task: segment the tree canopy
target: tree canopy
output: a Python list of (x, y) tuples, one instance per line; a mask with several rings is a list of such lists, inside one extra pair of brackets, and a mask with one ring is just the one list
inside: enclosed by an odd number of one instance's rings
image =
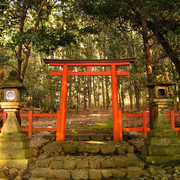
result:
[[(153, 80), (154, 76), (153, 72), (156, 66), (167, 81), (179, 81), (180, 72), (179, 49), (179, 13), (180, 1), (168, 0), (155, 1), (145, 0), (52, 0), (38, 0), (34, 1), (30, 0), (4, 0), (0, 5), (0, 59), (2, 76), (5, 69), (5, 75), (12, 69), (17, 70), (19, 79), (25, 83), (27, 87), (27, 95), (30, 100), (29, 104), (38, 107), (42, 107), (47, 111), (57, 108), (59, 101), (56, 96), (59, 96), (60, 82), (59, 77), (50, 78), (47, 73), (54, 68), (48, 68), (42, 61), (43, 57), (63, 59), (112, 59), (134, 57), (138, 59), (130, 69), (131, 73), (131, 78), (121, 77), (118, 79), (119, 103), (123, 108), (125, 99), (128, 96), (130, 100), (131, 108), (133, 110), (133, 99), (137, 99), (135, 105), (138, 110), (140, 105), (147, 101), (147, 90), (144, 85)], [(69, 98), (68, 103), (71, 108), (75, 107), (78, 109), (79, 105), (83, 104), (84, 108), (87, 108), (86, 104), (88, 103), (90, 109), (92, 103), (104, 107), (109, 106), (111, 93), (108, 90), (110, 85), (108, 77), (97, 77), (93, 78), (79, 77), (71, 77), (69, 80), (69, 88), (68, 92)], [(151, 101), (151, 92), (149, 92), (149, 96)], [(80, 89), (80, 84), (85, 88)], [(78, 70), (84, 71), (83, 68)]]

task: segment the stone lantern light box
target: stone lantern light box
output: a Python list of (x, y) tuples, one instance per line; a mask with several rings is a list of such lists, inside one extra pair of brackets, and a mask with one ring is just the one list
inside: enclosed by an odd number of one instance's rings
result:
[(17, 72), (15, 71), (11, 71), (7, 80), (3, 81), (4, 82), (0, 85), (0, 89), (4, 89), (4, 100), (2, 101), (7, 102), (20, 102), (20, 90), (21, 90), (25, 89), (23, 83), (20, 82), (17, 78)]
[(153, 83), (149, 83), (148, 86), (149, 87), (153, 90), (153, 94), (155, 96), (152, 98), (159, 98), (157, 99), (166, 98), (170, 98), (169, 87), (175, 85), (175, 83), (167, 82), (157, 82), (159, 83), (151, 82)]

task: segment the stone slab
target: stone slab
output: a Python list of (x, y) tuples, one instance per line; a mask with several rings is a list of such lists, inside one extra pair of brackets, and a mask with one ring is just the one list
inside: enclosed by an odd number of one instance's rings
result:
[(115, 179), (116, 178), (124, 178), (125, 177), (127, 173), (127, 169), (123, 168), (118, 168), (120, 169), (112, 169), (112, 173)]
[(75, 154), (77, 150), (77, 146), (73, 145), (64, 145), (62, 146), (63, 152), (71, 154)]
[(89, 161), (89, 165), (91, 169), (99, 169), (101, 167), (100, 160), (98, 159), (94, 159), (96, 160), (91, 160)]
[(6, 141), (2, 142), (1, 140), (0, 145), (0, 150), (3, 149), (9, 149), (9, 147), (12, 147), (14, 149), (25, 149), (29, 148), (29, 141)]
[(51, 168), (54, 169), (62, 169), (63, 165), (63, 161), (59, 160), (55, 160), (51, 162)]
[(49, 168), (37, 168), (32, 171), (32, 176), (38, 178), (55, 178), (54, 170), (53, 170)]
[(108, 154), (110, 154), (115, 153), (116, 149), (116, 146), (114, 145), (107, 144), (105, 145), (101, 145), (101, 153), (105, 155)]
[(0, 142), (11, 141), (22, 141), (27, 140), (27, 136), (26, 138), (25, 134), (21, 133), (16, 133), (4, 134), (6, 133), (2, 134), (1, 132), (0, 137)]
[(153, 156), (157, 156), (155, 155), (159, 156), (163, 156), (166, 155), (170, 156), (173, 155), (180, 154), (180, 145), (163, 146), (153, 146), (151, 145), (147, 147), (148, 153), (148, 155)]
[(104, 180), (105, 179), (110, 179), (113, 175), (111, 169), (102, 169), (101, 172)]
[(33, 161), (33, 159), (31, 158), (29, 159), (19, 159), (5, 160), (0, 159), (0, 166), (7, 165), (8, 166), (12, 166), (13, 165), (18, 168), (24, 169), (25, 167), (25, 169), (29, 166), (27, 165)]
[(170, 165), (175, 163), (179, 164), (180, 162), (180, 155), (176, 155), (178, 156), (146, 156), (145, 158), (147, 163), (158, 164), (166, 164)]
[(121, 168), (130, 166), (134, 166), (138, 165), (139, 161), (136, 156), (132, 153), (130, 153), (126, 156), (122, 157), (118, 157), (114, 159), (115, 163), (115, 165), (117, 168)]
[(115, 167), (114, 160), (115, 159), (102, 159), (101, 162), (101, 168), (114, 168)]
[(0, 152), (0, 160), (7, 159), (5, 160), (12, 159), (27, 159), (31, 157), (32, 157), (32, 153), (31, 149), (12, 149), (8, 148), (10, 149), (1, 149)]
[(158, 137), (153, 137), (149, 139), (147, 139), (145, 140), (145, 144), (148, 145), (158, 145), (159, 146), (164, 145), (162, 146), (171, 145), (175, 145), (180, 144), (180, 138), (176, 137), (175, 138), (171, 138), (161, 137), (162, 138)]
[(125, 155), (126, 154), (126, 150), (125, 146), (117, 146), (117, 150), (118, 154)]
[(141, 176), (143, 172), (141, 168), (137, 167), (128, 167), (127, 170), (127, 177), (128, 179), (133, 178), (137, 178)]
[(102, 179), (102, 175), (101, 170), (94, 169), (90, 169), (89, 172), (89, 179), (93, 180), (97, 179), (96, 180)]
[(77, 135), (66, 135), (65, 138), (66, 141), (77, 141)]
[(66, 169), (71, 170), (75, 169), (77, 164), (76, 160), (66, 160), (68, 161), (64, 161), (63, 165), (63, 169)]
[(44, 152), (50, 153), (53, 152), (61, 152), (62, 150), (62, 143), (60, 142), (54, 141), (48, 144), (43, 147)]
[(102, 134), (94, 134), (96, 135), (92, 135), (90, 136), (91, 140), (96, 141), (104, 141), (104, 135)]
[(80, 152), (96, 153), (98, 153), (100, 150), (100, 146), (98, 145), (80, 145), (77, 147), (77, 151)]
[(90, 139), (90, 135), (86, 135), (84, 134), (82, 135), (78, 135), (77, 139), (79, 140), (77, 141), (89, 141)]
[(89, 161), (87, 160), (82, 160), (84, 159), (80, 160), (81, 159), (77, 160), (77, 169), (85, 169), (89, 168)]
[(88, 170), (73, 170), (72, 172), (71, 170), (72, 178), (72, 179), (77, 180), (84, 180), (88, 179)]
[(163, 129), (157, 128), (159, 129), (152, 129), (152, 130), (148, 132), (148, 138), (157, 137), (162, 137), (173, 138), (174, 136), (174, 138), (178, 137), (178, 131), (177, 133), (174, 129), (170, 128), (172, 129), (167, 129), (161, 128)]
[(65, 170), (61, 169), (63, 170), (53, 170), (53, 173), (56, 179), (63, 180), (71, 179), (71, 172), (69, 170)]
[(35, 166), (38, 167), (49, 167), (50, 164), (52, 159), (48, 158), (50, 159), (42, 159), (36, 160)]

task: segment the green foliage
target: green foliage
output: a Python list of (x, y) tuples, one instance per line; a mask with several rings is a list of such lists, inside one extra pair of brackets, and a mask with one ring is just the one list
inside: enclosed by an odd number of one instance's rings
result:
[[(0, 63), (4, 63), (7, 72), (12, 68), (17, 69), (18, 60), (24, 63), (29, 43), (32, 42), (32, 50), (24, 82), (27, 89), (27, 93), (25, 99), (32, 99), (32, 101), (28, 101), (28, 106), (38, 107), (46, 111), (55, 111), (59, 107), (60, 101), (61, 77), (49, 77), (48, 72), (60, 70), (59, 68), (47, 67), (42, 61), (42, 57), (46, 58), (69, 59), (115, 59), (133, 57), (137, 58), (136, 62), (130, 68), (124, 67), (119, 68), (124, 71), (131, 71), (131, 77), (120, 77), (118, 80), (119, 92), (123, 101), (128, 95), (131, 89), (133, 99), (136, 94), (135, 88), (139, 88), (139, 94), (143, 94), (140, 99), (146, 99), (148, 94), (146, 86), (147, 82), (145, 55), (143, 51), (142, 30), (140, 21), (142, 8), (144, 8), (147, 22), (156, 27), (157, 33), (161, 32), (173, 50), (177, 53), (179, 40), (178, 35), (180, 30), (178, 23), (179, 10), (178, 9), (179, 2), (162, 0), (158, 1), (126, 0), (96, 0), (73, 0), (57, 1), (51, 0), (46, 3), (41, 13), (37, 30), (33, 32), (39, 8), (41, 4), (42, 0), (33, 1), (29, 0), (24, 1), (20, 0), (13, 1), (9, 0), (5, 0), (4, 3), (0, 3)], [(69, 93), (68, 102), (68, 110), (82, 106), (88, 101), (88, 86), (89, 80), (86, 76), (85, 77), (69, 78), (68, 93)], [(164, 56), (165, 54), (161, 46), (157, 46), (157, 41), (152, 31), (149, 31), (149, 39), (151, 46), (152, 57), (153, 61), (161, 70), (161, 74), (165, 75), (169, 72), (174, 72), (168, 74), (169, 80), (174, 80), (178, 77), (171, 62), (164, 57), (162, 61), (157, 60), (158, 56)], [(94, 77), (95, 84), (91, 83), (93, 104), (96, 101), (99, 109), (102, 105), (102, 81), (105, 77)], [(20, 30), (21, 14), (23, 7), (23, 2), (27, 12), (23, 27), (23, 31)], [(22, 44), (22, 57), (17, 57), (18, 50)], [(80, 67), (71, 69), (75, 71), (85, 71), (85, 68)], [(101, 71), (105, 68), (95, 67), (93, 71)], [(107, 88), (111, 89), (110, 81), (108, 77)], [(111, 70), (108, 66), (106, 70)], [(111, 99), (111, 90), (109, 94)], [(142, 103), (147, 103), (143, 100)]]

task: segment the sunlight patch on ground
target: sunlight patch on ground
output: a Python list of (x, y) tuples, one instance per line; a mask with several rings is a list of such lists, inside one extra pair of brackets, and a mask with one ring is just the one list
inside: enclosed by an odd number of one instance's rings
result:
[(107, 144), (107, 143), (100, 141), (88, 141), (89, 144)]
[(107, 116), (111, 114), (88, 114), (88, 116), (93, 117), (97, 117), (102, 116), (100, 117), (104, 116)]

